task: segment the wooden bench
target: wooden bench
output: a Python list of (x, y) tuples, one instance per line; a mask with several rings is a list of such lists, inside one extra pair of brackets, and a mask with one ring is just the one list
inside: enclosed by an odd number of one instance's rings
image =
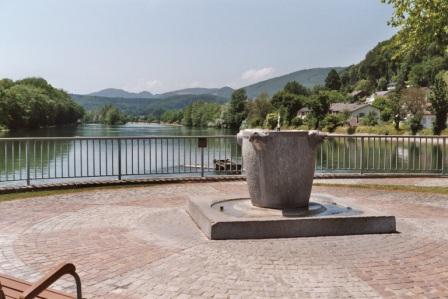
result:
[[(56, 267), (56, 268), (34, 284), (12, 277), (0, 274), (0, 299), (31, 299), (35, 298), (44, 299), (82, 299), (81, 282), (74, 265), (70, 263), (63, 263)], [(77, 293), (76, 297), (65, 293), (49, 289), (50, 286), (64, 275), (70, 275), (74, 277), (76, 285)]]

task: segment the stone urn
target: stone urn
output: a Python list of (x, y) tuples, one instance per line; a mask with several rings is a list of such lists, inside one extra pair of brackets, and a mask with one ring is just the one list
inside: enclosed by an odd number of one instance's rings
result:
[(326, 136), (318, 131), (275, 131), (253, 130), (241, 130), (237, 136), (238, 142), (242, 147), (242, 153), (250, 196), (253, 205), (258, 207), (278, 209), (296, 209), (308, 207), (312, 186), (315, 168), (315, 161), (317, 148)]

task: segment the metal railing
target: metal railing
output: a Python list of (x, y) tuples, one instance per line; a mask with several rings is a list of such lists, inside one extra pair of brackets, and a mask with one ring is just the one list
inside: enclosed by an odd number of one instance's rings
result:
[[(200, 176), (241, 174), (243, 167), (240, 147), (236, 144), (236, 136), (195, 136), (181, 137), (177, 136), (151, 137), (85, 137), (63, 138), (0, 138), (0, 183), (23, 181), (29, 184), (33, 181), (59, 179), (113, 177), (120, 179), (134, 176), (170, 176), (195, 175)], [(330, 135), (318, 149), (316, 163), (316, 171), (323, 173), (377, 173), (446, 174), (446, 137), (430, 136), (374, 136)]]
[(236, 142), (235, 136), (189, 137), (165, 136), (167, 137), (86, 137), (64, 138), (0, 138), (0, 182), (26, 181), (29, 185), (31, 181), (40, 180), (103, 177), (115, 177), (119, 179), (132, 176), (146, 176), (215, 175), (240, 174), (242, 167), (241, 151)]
[(317, 172), (378, 173), (397, 173), (420, 174), (445, 174), (446, 162), (446, 137), (438, 136), (392, 136), (384, 135), (380, 136), (366, 135), (330, 135), (327, 139), (321, 146), (317, 153), (316, 168)]

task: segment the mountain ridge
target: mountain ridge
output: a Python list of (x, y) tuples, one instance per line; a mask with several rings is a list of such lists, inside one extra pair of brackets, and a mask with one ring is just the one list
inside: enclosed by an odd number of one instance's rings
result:
[[(258, 82), (244, 87), (249, 98), (254, 98), (263, 92), (268, 94), (271, 96), (280, 90), (289, 82), (296, 81), (307, 87), (311, 88), (311, 87), (324, 84), (326, 76), (327, 76), (331, 69), (335, 69), (339, 72), (346, 68), (344, 67), (323, 67), (319, 68), (311, 68), (297, 71)], [(144, 91), (137, 93), (130, 92), (122, 89), (108, 88), (95, 92), (84, 95), (85, 96), (93, 96), (110, 98), (143, 99), (143, 98), (150, 99), (158, 99), (168, 97), (183, 95), (213, 95), (213, 96), (229, 98), (235, 89), (227, 86), (219, 88), (204, 88), (200, 87), (183, 89), (171, 91), (159, 94), (154, 94), (148, 91)]]
[(87, 94), (86, 96), (97, 96), (101, 97), (120, 98), (151, 98), (154, 96), (151, 92), (145, 91), (144, 91), (137, 93), (130, 92), (122, 89), (112, 88), (107, 88), (98, 91)]

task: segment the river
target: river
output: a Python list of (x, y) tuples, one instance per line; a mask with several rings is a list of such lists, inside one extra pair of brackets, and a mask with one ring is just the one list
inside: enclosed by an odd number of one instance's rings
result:
[(6, 138), (23, 137), (71, 137), (80, 136), (78, 137), (115, 136), (200, 136), (223, 135), (233, 135), (237, 133), (226, 129), (204, 128), (191, 128), (180, 126), (151, 123), (128, 123), (124, 125), (109, 126), (100, 124), (88, 124), (77, 126), (44, 128), (31, 130), (21, 130), (0, 132), (0, 137)]

